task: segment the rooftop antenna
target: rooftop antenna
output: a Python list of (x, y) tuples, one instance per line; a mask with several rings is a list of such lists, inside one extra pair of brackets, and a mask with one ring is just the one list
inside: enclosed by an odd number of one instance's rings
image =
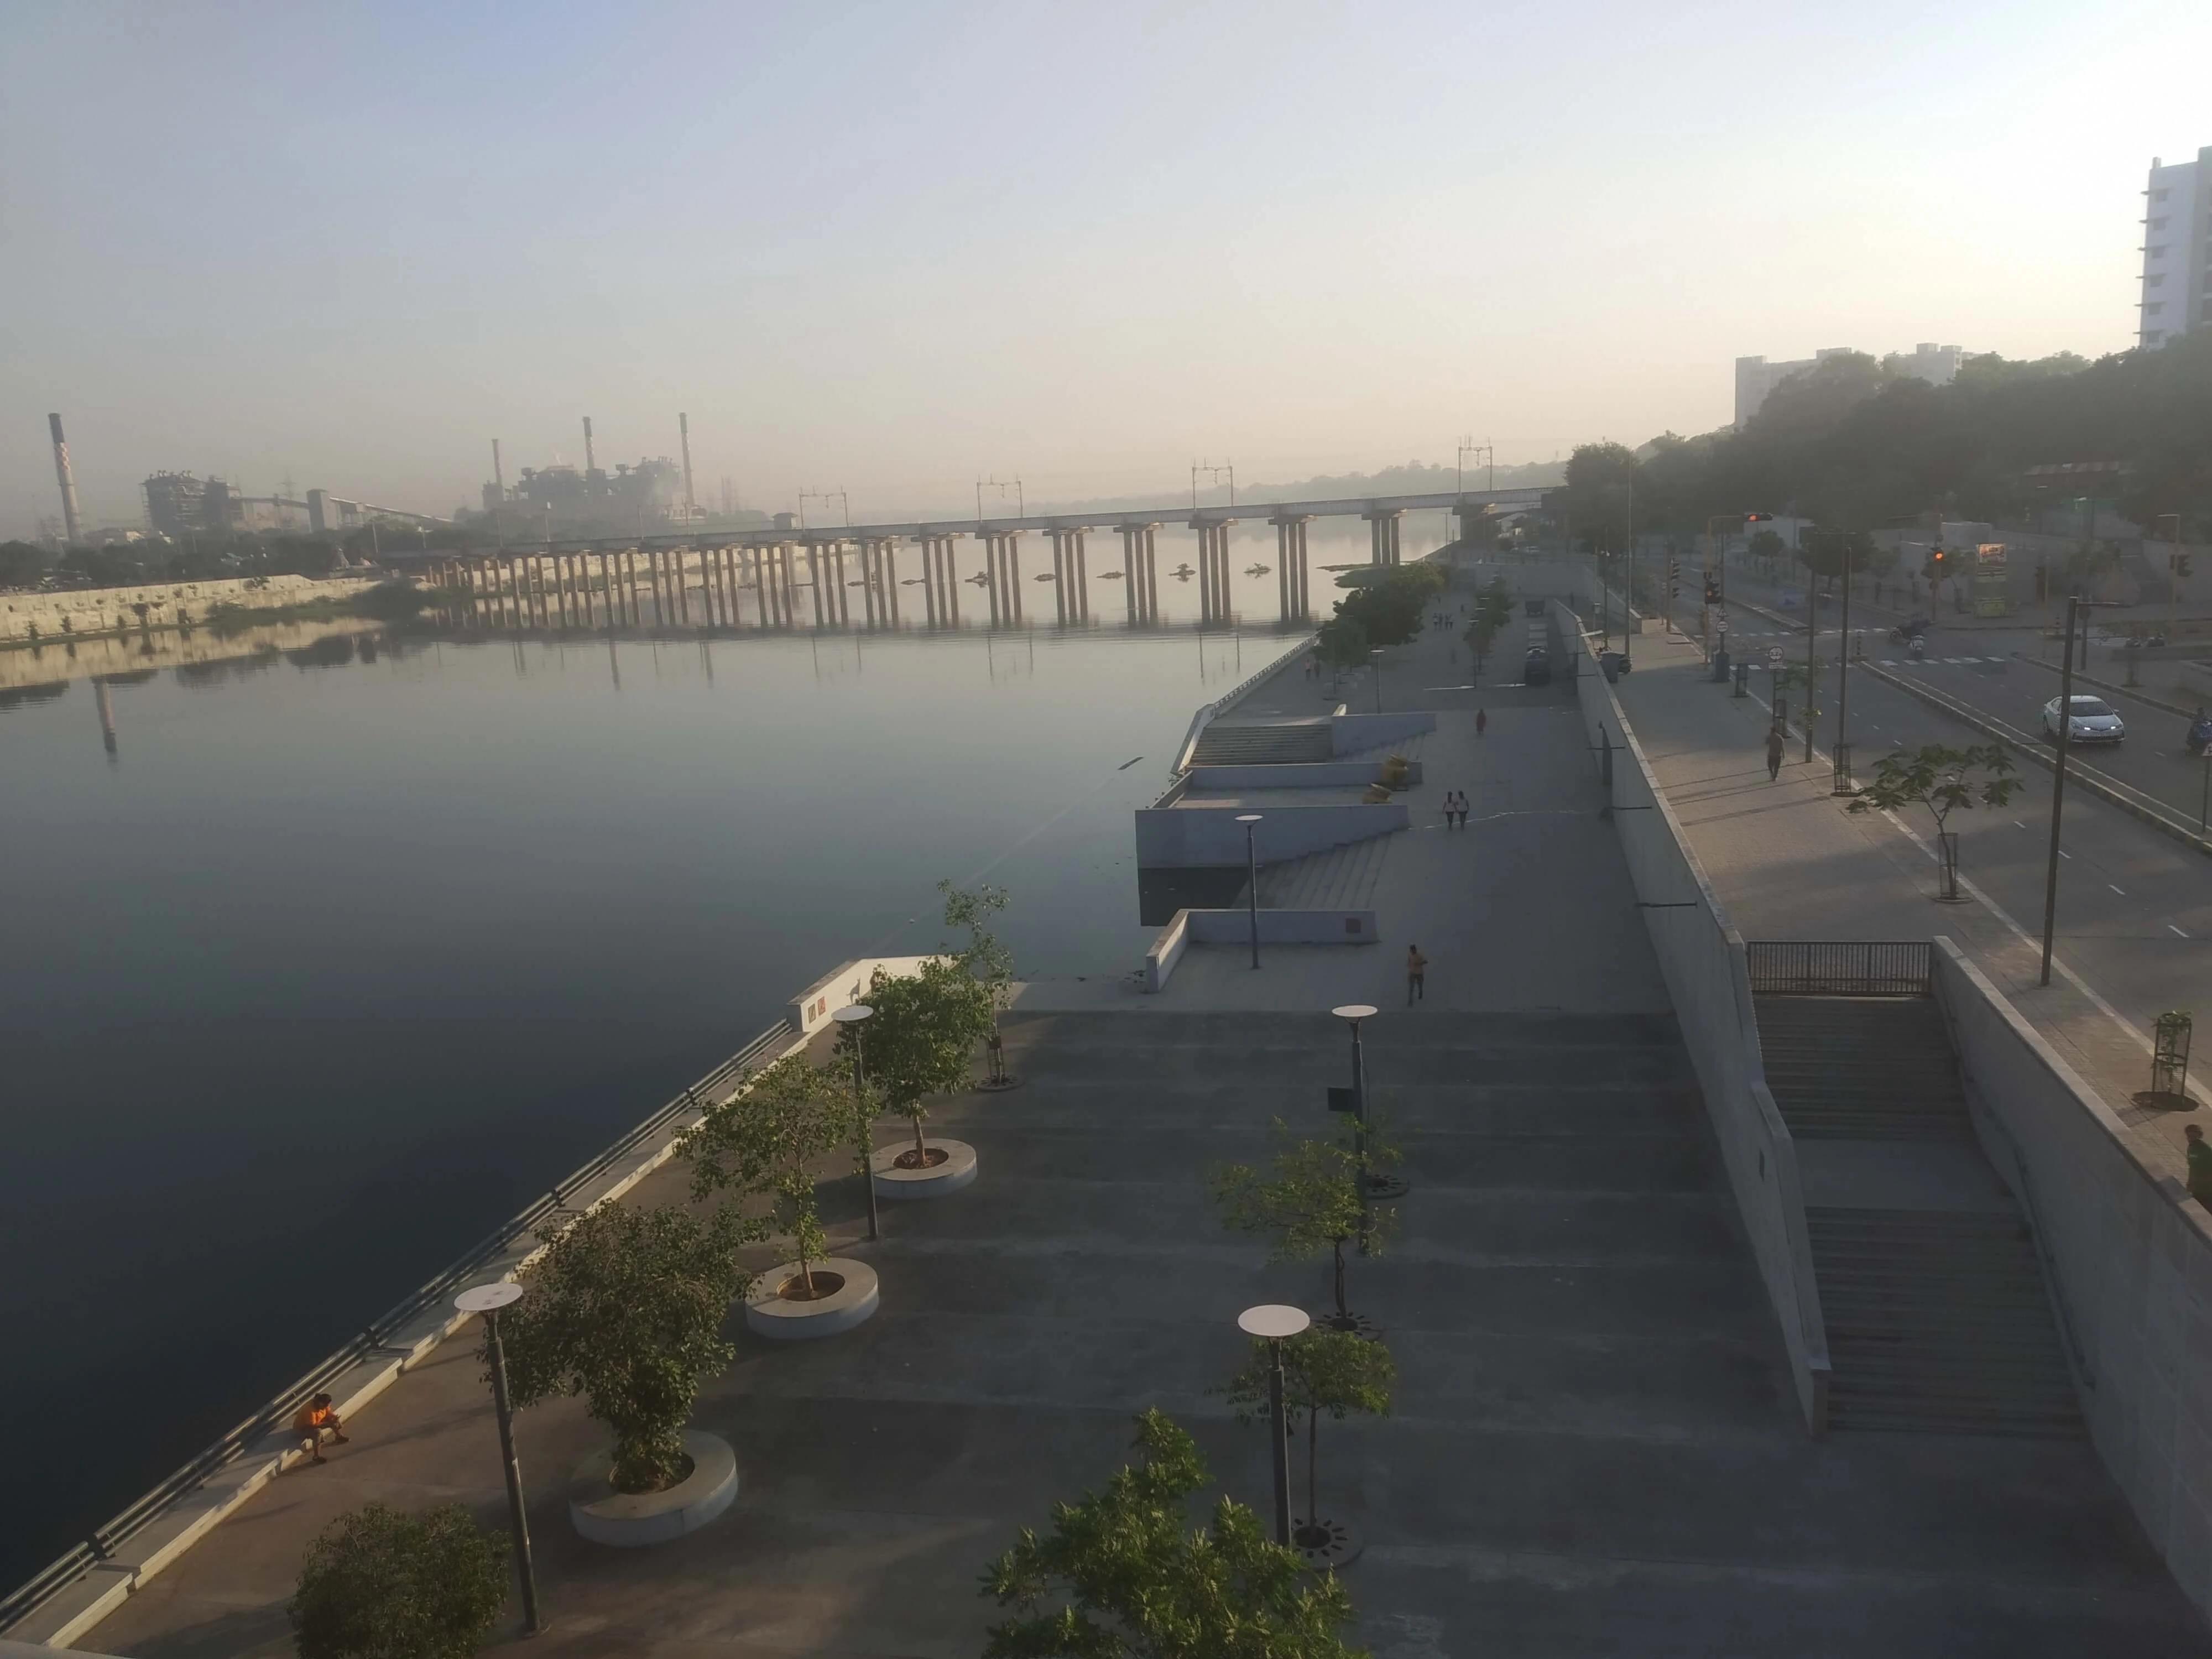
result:
[(586, 471), (587, 477), (596, 470), (593, 445), (592, 417), (586, 416), (582, 418), (586, 459)]
[(696, 508), (693, 488), (693, 471), (688, 436), (688, 414), (679, 413), (679, 425), (684, 484), (684, 495), (687, 522), (695, 515)]
[(79, 544), (81, 540), (79, 507), (61, 416), (58, 413), (50, 413), (49, 419), (57, 476), (62, 498), (66, 541), (71, 547)]

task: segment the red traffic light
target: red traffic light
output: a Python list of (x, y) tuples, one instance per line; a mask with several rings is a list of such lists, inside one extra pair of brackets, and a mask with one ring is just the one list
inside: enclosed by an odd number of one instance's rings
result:
[(1752, 513), (1745, 515), (1745, 523), (1771, 520), (1773, 515), (1768, 513)]

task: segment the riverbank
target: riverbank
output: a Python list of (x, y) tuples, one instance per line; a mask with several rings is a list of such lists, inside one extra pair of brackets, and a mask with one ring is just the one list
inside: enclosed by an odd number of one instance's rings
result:
[(23, 591), (0, 593), (0, 649), (229, 625), (225, 618), (247, 618), (246, 624), (321, 619), (337, 613), (333, 608), (393, 582), (381, 573), (373, 577), (315, 578), (289, 574), (228, 580), (161, 583), (111, 588)]

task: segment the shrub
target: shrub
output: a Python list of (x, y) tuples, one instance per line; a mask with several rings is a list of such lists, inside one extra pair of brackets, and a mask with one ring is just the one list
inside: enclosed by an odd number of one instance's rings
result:
[(477, 1651), (497, 1620), (507, 1593), (507, 1547), (503, 1539), (479, 1528), (462, 1505), (449, 1503), (416, 1516), (374, 1503), (333, 1522), (309, 1546), (289, 1613), (300, 1659), (464, 1659)]

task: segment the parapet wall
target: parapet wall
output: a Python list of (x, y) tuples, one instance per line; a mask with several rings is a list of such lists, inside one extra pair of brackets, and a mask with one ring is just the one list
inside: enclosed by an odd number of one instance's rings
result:
[(2184, 1592), (2199, 1609), (2212, 1613), (2212, 1416), (2203, 1358), (2212, 1354), (2212, 1218), (2172, 1177), (2147, 1170), (2112, 1110), (1950, 939), (1936, 939), (1935, 987), (1960, 1066), (1974, 1126), (1985, 1152), (2030, 1218), (2094, 1443)]
[(1794, 1142), (1766, 1083), (1743, 941), (1729, 921), (1662, 793), (1573, 615), (1555, 599), (1550, 620), (1564, 643), (1565, 671), (1573, 673), (1594, 765), (1609, 781), (1611, 814), (1762, 1279), (1776, 1311), (1808, 1427), (1814, 1434), (1825, 1433), (1830, 1367), (1824, 1320), (1815, 1282)]

